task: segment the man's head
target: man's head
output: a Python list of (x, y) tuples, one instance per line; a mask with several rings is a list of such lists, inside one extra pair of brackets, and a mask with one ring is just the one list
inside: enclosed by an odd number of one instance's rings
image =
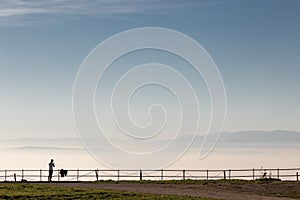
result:
[(52, 160), (51, 158), (51, 162), (54, 162), (53, 158)]

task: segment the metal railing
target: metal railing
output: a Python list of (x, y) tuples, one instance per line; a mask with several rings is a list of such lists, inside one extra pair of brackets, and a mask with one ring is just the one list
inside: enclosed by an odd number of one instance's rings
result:
[[(189, 179), (196, 180), (238, 179), (253, 180), (263, 178), (268, 178), (286, 180), (299, 181), (299, 176), (300, 168), (275, 168), (265, 169), (262, 168), (258, 169), (236, 169), (216, 170), (218, 169), (210, 170), (188, 170), (184, 169), (180, 170), (163, 170), (165, 169), (158, 170), (117, 170), (103, 169), (83, 170), (77, 169), (68, 170), (68, 173), (66, 177), (61, 177), (60, 170), (54, 170), (52, 181), (86, 181), (109, 180), (113, 180), (117, 181), (122, 180), (185, 180)], [(0, 170), (0, 181), (48, 181), (48, 170), (23, 170)]]

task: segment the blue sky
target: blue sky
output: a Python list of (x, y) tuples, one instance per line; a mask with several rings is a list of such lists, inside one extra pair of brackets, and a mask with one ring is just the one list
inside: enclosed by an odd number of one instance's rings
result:
[(0, 7), (0, 118), (1, 123), (0, 128), (1, 138), (38, 137), (74, 137), (75, 133), (72, 115), (72, 89), (76, 74), (81, 63), (90, 51), (100, 42), (112, 35), (132, 28), (152, 26), (170, 28), (181, 32), (193, 38), (205, 47), (216, 63), (222, 75), (226, 89), (228, 101), (227, 118), (224, 130), (229, 131), (286, 129), (300, 131), (300, 96), (299, 89), (300, 81), (299, 77), (300, 73), (300, 27), (299, 23), (300, 15), (300, 2), (296, 0), (281, 1), (277, 0), (255, 1), (239, 0), (215, 1), (167, 1), (149, 0), (141, 1), (133, 0), (125, 1), (87, 0), (83, 3), (67, 0), (40, 1), (34, 0), (2, 0)]

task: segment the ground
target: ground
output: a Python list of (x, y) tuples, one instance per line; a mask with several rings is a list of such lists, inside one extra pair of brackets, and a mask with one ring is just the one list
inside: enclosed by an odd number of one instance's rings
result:
[[(104, 199), (180, 199), (232, 199), (230, 200), (241, 199), (245, 200), (260, 199), (266, 200), (277, 199), (300, 199), (300, 182), (272, 181), (244, 181), (236, 180), (226, 181), (222, 180), (216, 181), (193, 181), (187, 180), (185, 181), (122, 181), (118, 182), (112, 181), (86, 182), (68, 182), (36, 183), (28, 183), (21, 187), (38, 187), (40, 188), (36, 195), (37, 195), (45, 190), (57, 191), (55, 194), (50, 194), (50, 198), (56, 198), (61, 199), (62, 197), (73, 199)], [(0, 192), (2, 199), (11, 197), (8, 193), (4, 194), (1, 192), (7, 183), (0, 183)], [(32, 198), (38, 199), (39, 195)], [(48, 196), (39, 196), (42, 198)], [(64, 196), (60, 193), (65, 193)], [(74, 194), (71, 196), (67, 194), (69, 194)]]

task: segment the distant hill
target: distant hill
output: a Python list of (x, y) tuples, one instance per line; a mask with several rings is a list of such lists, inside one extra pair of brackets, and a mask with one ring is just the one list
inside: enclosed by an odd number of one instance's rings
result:
[[(222, 133), (217, 143), (217, 147), (232, 148), (251, 148), (262, 147), (271, 148), (275, 147), (284, 148), (300, 148), (300, 132), (294, 131), (285, 130), (263, 131), (256, 130), (254, 131), (226, 132)], [(4, 140), (0, 141), (2, 149), (17, 150), (27, 149), (34, 150), (56, 149), (67, 150), (74, 150), (83, 149), (79, 139), (75, 138), (21, 138), (23, 139), (9, 140)], [(172, 142), (178, 150), (186, 147), (186, 145), (192, 141), (194, 136), (192, 135), (187, 135), (179, 137), (172, 141)], [(206, 141), (204, 147), (205, 148), (210, 148), (215, 142), (218, 135), (217, 133), (212, 133), (207, 135)], [(194, 139), (194, 141), (191, 147), (194, 149), (199, 148), (204, 140), (205, 135), (197, 135)], [(90, 139), (93, 143), (99, 145), (99, 148), (109, 150), (110, 148), (103, 140), (97, 139)], [(159, 147), (171, 141), (167, 140), (162, 141), (158, 141), (153, 145)], [(135, 143), (132, 141), (125, 141), (119, 140), (118, 142), (124, 143), (130, 146)]]
[(299, 143), (300, 145), (300, 132), (283, 130), (276, 130), (274, 131), (248, 131), (236, 132), (232, 133), (228, 132), (223, 133), (220, 139), (221, 144), (222, 143), (234, 143), (238, 142), (249, 143), (261, 143), (266, 144), (273, 143), (271, 144), (278, 143), (276, 144), (289, 143)]
[[(266, 146), (266, 147), (270, 146), (291, 147), (300, 147), (300, 132), (294, 131), (284, 130), (264, 131), (254, 130), (256, 131), (251, 131), (229, 132), (223, 132), (220, 137), (217, 143), (218, 146), (227, 146), (231, 147), (238, 146), (238, 147), (243, 146)], [(194, 135), (187, 135), (178, 138), (174, 141), (179, 145), (187, 141), (191, 141)], [(206, 142), (204, 143), (211, 143), (215, 142), (216, 138), (218, 137), (218, 133), (212, 133), (207, 135)], [(204, 135), (200, 135), (195, 137), (193, 146), (200, 146), (204, 139)]]
[(72, 148), (66, 147), (68, 148), (64, 147), (51, 147), (53, 146), (48, 147), (42, 146), (44, 147), (40, 146), (20, 146), (22, 147), (17, 147), (9, 148), (6, 150), (13, 151), (55, 151), (53, 150), (58, 151), (80, 151), (84, 149), (82, 148)]

